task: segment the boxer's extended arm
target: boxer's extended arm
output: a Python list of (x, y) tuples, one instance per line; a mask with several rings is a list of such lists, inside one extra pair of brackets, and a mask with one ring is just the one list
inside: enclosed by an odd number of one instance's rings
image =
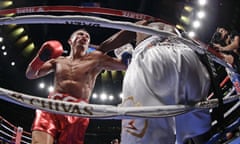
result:
[(93, 57), (97, 60), (98, 64), (98, 68), (97, 68), (98, 70), (96, 71), (103, 70), (126, 70), (127, 66), (123, 63), (121, 59), (117, 58), (113, 58), (113, 57), (107, 55), (100, 51), (94, 51), (92, 54)]
[(63, 51), (63, 47), (62, 47), (61, 43), (55, 40), (50, 40), (52, 41), (48, 41), (43, 44), (40, 49), (36, 56), (31, 62), (28, 66), (27, 70), (26, 71), (26, 77), (30, 79), (34, 79), (45, 75), (52, 71), (53, 71), (53, 64), (51, 60), (52, 59), (56, 58), (62, 55)]
[(107, 55), (104, 55), (104, 57), (102, 59), (101, 65), (102, 69), (109, 70), (121, 70), (119, 71), (123, 70), (126, 70), (127, 68), (127, 66), (121, 59), (113, 58)]
[(237, 50), (239, 47), (240, 41), (240, 37), (239, 36), (235, 36), (232, 42), (228, 45), (224, 47), (223, 46), (221, 50), (220, 48), (220, 51), (226, 51)]
[(98, 50), (99, 50), (105, 53), (106, 52), (112, 51), (113, 50), (125, 44), (133, 41), (136, 37), (136, 34), (137, 33), (128, 31), (122, 30), (121, 31), (113, 35), (109, 38), (103, 42), (99, 45)]

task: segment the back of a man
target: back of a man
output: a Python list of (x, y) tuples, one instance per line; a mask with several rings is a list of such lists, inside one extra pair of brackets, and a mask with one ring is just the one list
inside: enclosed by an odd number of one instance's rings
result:
[[(107, 44), (109, 49), (120, 46), (125, 43), (131, 42), (132, 38), (136, 40), (136, 47), (133, 51), (132, 58), (124, 77), (123, 88), (123, 102), (121, 106), (124, 107), (134, 106), (135, 107), (148, 106), (183, 105), (193, 104), (202, 100), (205, 100), (208, 94), (210, 85), (210, 79), (209, 74), (205, 66), (201, 62), (195, 52), (187, 45), (178, 40), (173, 37), (151, 36), (146, 34), (129, 32), (130, 31), (121, 31), (111, 37), (102, 44)], [(203, 135), (209, 131), (211, 127), (211, 116), (207, 109), (202, 110), (189, 112), (175, 117), (157, 118), (147, 118), (125, 119), (122, 120), (121, 144), (183, 144), (188, 138), (193, 138), (196, 144), (203, 144), (208, 140), (209, 136), (203, 137), (197, 137)], [(147, 25), (153, 28), (167, 31), (172, 33), (177, 36), (178, 32), (173, 26), (162, 23), (149, 23), (143, 20), (136, 23), (142, 25)]]
[[(133, 58), (125, 74), (123, 86), (124, 101), (123, 106), (149, 106), (174, 105), (181, 104), (186, 105), (195, 103), (205, 99), (208, 93), (210, 84), (210, 80), (208, 72), (204, 65), (200, 61), (194, 51), (190, 49), (187, 45), (183, 44), (179, 41), (167, 39), (162, 41), (158, 36), (153, 36), (141, 42), (136, 48), (133, 54)], [(211, 117), (208, 110), (200, 110), (180, 115), (175, 117), (143, 119), (127, 120), (123, 120), (122, 125), (122, 138), (121, 140), (122, 144), (134, 143), (163, 144), (174, 144), (176, 138), (177, 144), (181, 144), (188, 139), (207, 132), (210, 128)], [(154, 41), (159, 41), (155, 45), (148, 47), (148, 43), (154, 43)]]

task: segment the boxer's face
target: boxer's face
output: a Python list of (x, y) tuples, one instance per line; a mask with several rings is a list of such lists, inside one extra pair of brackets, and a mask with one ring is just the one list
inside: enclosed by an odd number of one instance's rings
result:
[(69, 40), (69, 44), (73, 47), (80, 47), (80, 48), (82, 47), (87, 48), (90, 42), (90, 37), (89, 33), (83, 30), (78, 30), (74, 32), (71, 36)]
[(228, 32), (226, 29), (222, 28), (218, 28), (217, 31), (218, 32), (221, 34), (221, 39), (223, 40), (227, 38)]

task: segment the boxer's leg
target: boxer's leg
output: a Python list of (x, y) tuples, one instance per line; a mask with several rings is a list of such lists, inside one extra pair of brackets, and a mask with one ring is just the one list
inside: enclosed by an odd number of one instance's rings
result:
[(54, 142), (54, 138), (49, 134), (45, 132), (39, 131), (33, 131), (32, 134), (32, 144), (53, 144)]
[(56, 121), (57, 121), (54, 114), (46, 112), (47, 111), (36, 110), (36, 114), (35, 119), (32, 126), (32, 144), (53, 144), (54, 140), (54, 135), (55, 137), (56, 133), (57, 128), (55, 127), (56, 125)]

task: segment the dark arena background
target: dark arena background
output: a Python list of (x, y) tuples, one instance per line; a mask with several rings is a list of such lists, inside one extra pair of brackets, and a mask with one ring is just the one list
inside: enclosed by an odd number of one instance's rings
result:
[[(139, 19), (144, 18), (141, 14), (165, 21), (170, 24), (174, 25), (183, 33), (208, 45), (212, 36), (218, 26), (225, 26), (232, 30), (240, 31), (240, 1), (234, 0), (205, 0), (205, 5), (201, 5), (199, 0), (0, 0), (0, 17), (11, 17), (32, 14), (39, 14), (33, 7), (50, 6), (55, 9), (58, 6), (68, 6), (97, 8), (107, 8), (113, 10), (123, 11), (123, 15), (118, 14), (112, 15), (94, 11), (88, 12), (81, 11), (69, 12), (66, 9), (60, 12), (50, 12), (51, 7), (48, 12), (41, 12), (40, 14), (95, 16), (112, 20), (130, 22), (135, 22)], [(45, 98), (52, 89), (53, 75), (49, 75), (39, 79), (33, 80), (28, 80), (25, 76), (25, 72), (28, 65), (44, 42), (51, 39), (59, 40), (63, 44), (65, 52), (64, 55), (69, 55), (69, 46), (67, 41), (72, 31), (76, 29), (83, 28), (87, 30), (91, 36), (91, 44), (97, 45), (119, 30), (112, 28), (103, 28), (83, 23), (77, 23), (75, 24), (36, 24), (0, 25), (0, 87), (22, 93)], [(213, 134), (221, 133), (216, 136), (218, 140), (214, 143), (235, 144), (240, 144), (240, 129), (239, 125), (240, 108), (239, 99), (225, 105), (218, 108), (211, 109), (213, 121)], [(7, 101), (0, 99), (0, 144), (14, 143), (14, 138), (9, 137), (5, 127), (6, 125), (12, 129), (22, 128), (26, 135), (30, 136), (32, 122), (35, 114), (35, 110), (11, 103)], [(91, 104), (118, 106), (121, 102), (122, 81), (124, 76), (124, 71), (103, 71), (97, 78), (96, 84), (90, 100)], [(121, 129), (121, 121), (112, 119), (91, 119), (85, 138), (85, 144), (110, 144), (113, 139), (120, 139)], [(215, 63), (217, 74), (217, 78), (222, 84), (221, 88), (224, 96), (228, 95), (233, 88), (232, 83), (228, 80), (224, 81), (227, 75), (225, 69), (222, 65)], [(219, 116), (224, 114), (228, 115), (224, 119), (219, 121)], [(14, 9), (15, 13), (5, 11), (3, 10)], [(30, 139), (26, 139), (26, 143), (30, 143)], [(112, 51), (107, 54), (114, 56)], [(193, 144), (190, 140), (187, 144)], [(134, 13), (126, 13), (128, 12), (136, 12)]]

